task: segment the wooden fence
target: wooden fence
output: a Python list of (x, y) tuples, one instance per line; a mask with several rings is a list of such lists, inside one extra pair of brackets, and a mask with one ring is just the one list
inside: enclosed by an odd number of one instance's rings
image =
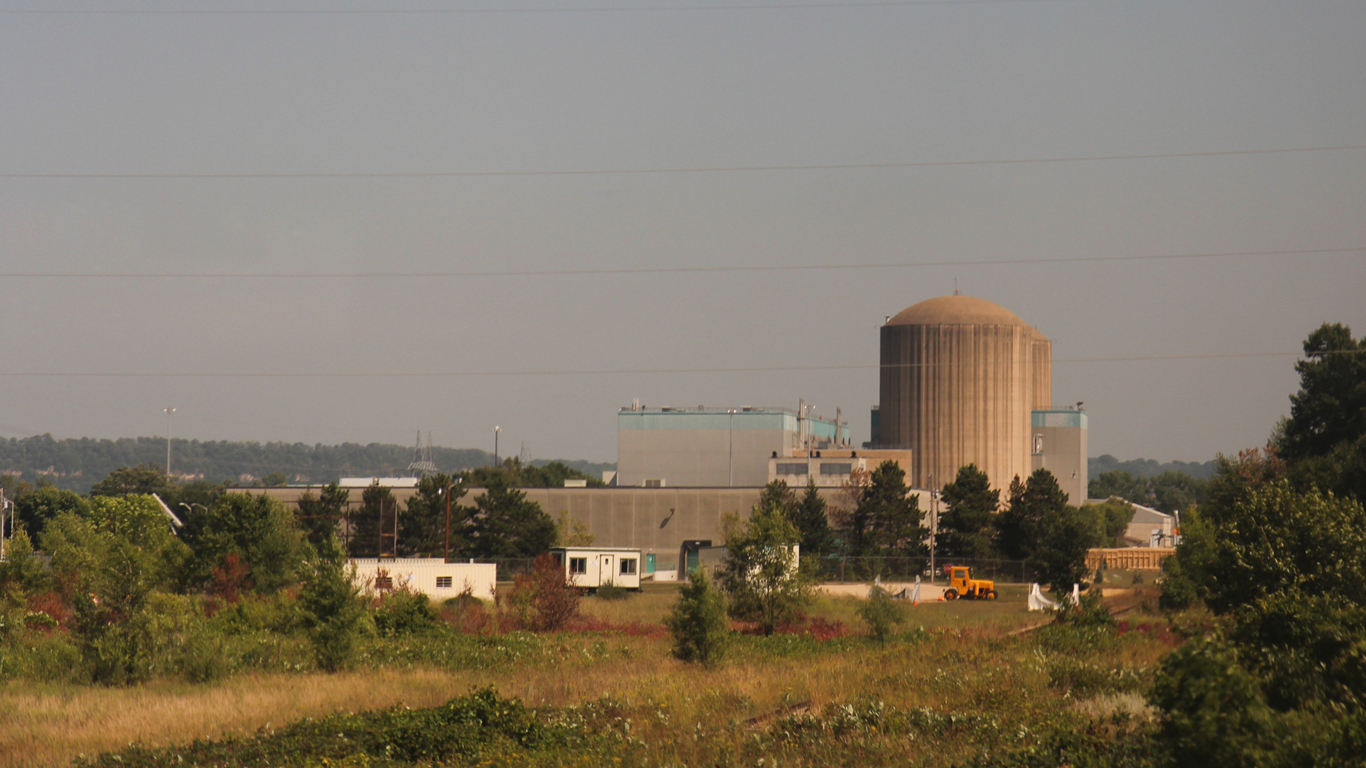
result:
[(1108, 569), (1139, 570), (1159, 570), (1163, 560), (1175, 552), (1175, 548), (1133, 547), (1131, 548), (1101, 548), (1089, 550), (1086, 562), (1088, 568), (1094, 570), (1103, 566)]

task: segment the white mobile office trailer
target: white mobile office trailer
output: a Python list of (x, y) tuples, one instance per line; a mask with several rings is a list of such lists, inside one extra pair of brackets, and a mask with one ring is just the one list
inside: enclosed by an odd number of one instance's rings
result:
[(641, 549), (635, 548), (556, 547), (551, 549), (551, 553), (564, 569), (568, 581), (578, 587), (591, 590), (610, 584), (622, 588), (639, 590), (641, 581)]
[(376, 592), (405, 587), (425, 594), (436, 603), (458, 596), (468, 588), (473, 596), (482, 600), (493, 600), (496, 583), (496, 565), (491, 563), (448, 563), (439, 558), (388, 558), (382, 559), (367, 558), (351, 560), (356, 569), (356, 582), (364, 590)]

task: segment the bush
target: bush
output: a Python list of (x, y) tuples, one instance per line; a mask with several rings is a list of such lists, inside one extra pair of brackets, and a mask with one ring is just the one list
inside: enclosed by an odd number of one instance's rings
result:
[(577, 614), (581, 593), (568, 582), (562, 565), (549, 554), (542, 554), (534, 560), (532, 572), (516, 575), (509, 599), (523, 627), (535, 631), (553, 631), (561, 628)]
[(728, 638), (728, 631), (724, 598), (713, 586), (702, 568), (698, 568), (689, 575), (689, 584), (680, 588), (680, 598), (669, 617), (664, 620), (673, 638), (673, 656), (687, 662), (698, 662), (710, 667), (718, 662), (724, 653)]
[(630, 593), (627, 589), (611, 584), (600, 586), (597, 592), (597, 597), (603, 600), (612, 601), (617, 601), (626, 600)]
[(383, 637), (391, 637), (411, 635), (427, 635), (439, 630), (442, 625), (430, 604), (427, 595), (407, 589), (398, 589), (387, 593), (378, 599), (373, 611), (374, 624), (379, 635)]
[(325, 671), (338, 671), (349, 666), (355, 654), (355, 643), (359, 636), (365, 615), (359, 596), (359, 590), (354, 581), (354, 569), (347, 568), (342, 547), (333, 536), (323, 543), (312, 575), (300, 594), (300, 603), (314, 648), (316, 664)]
[(904, 615), (889, 593), (879, 585), (874, 585), (870, 588), (868, 600), (858, 608), (859, 616), (868, 624), (871, 634), (884, 647), (887, 640), (895, 626), (904, 620)]

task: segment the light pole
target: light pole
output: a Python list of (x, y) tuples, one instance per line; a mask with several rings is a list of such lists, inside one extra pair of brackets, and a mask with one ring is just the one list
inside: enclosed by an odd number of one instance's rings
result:
[(167, 431), (166, 446), (167, 444), (166, 473), (168, 479), (171, 472), (171, 416), (177, 410), (173, 407), (168, 407), (163, 410), (167, 416)]
[(936, 572), (936, 544), (935, 539), (937, 531), (937, 506), (940, 495), (940, 491), (931, 489), (931, 513), (930, 546), (931, 583), (933, 583)]
[(494, 465), (495, 467), (499, 466), (499, 454), (498, 441), (501, 428), (500, 426), (494, 426), (495, 444), (495, 449), (494, 456), (495, 460)]

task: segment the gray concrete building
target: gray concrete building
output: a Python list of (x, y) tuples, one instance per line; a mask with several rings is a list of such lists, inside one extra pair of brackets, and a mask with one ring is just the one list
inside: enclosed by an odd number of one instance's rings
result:
[(1006, 489), (1015, 476), (1026, 477), (1032, 470), (1032, 410), (1051, 408), (1051, 341), (1010, 311), (984, 299), (953, 294), (920, 302), (889, 318), (881, 330), (880, 397), (876, 420), (876, 448), (911, 450), (908, 484), (918, 488), (940, 488), (954, 479), (960, 467), (974, 463), (989, 476), (994, 487)]
[(652, 487), (761, 487), (769, 481), (769, 459), (774, 456), (791, 456), (794, 450), (819, 450), (832, 447), (849, 447), (848, 426), (806, 413), (805, 405), (796, 411), (783, 408), (645, 408), (634, 404), (618, 412), (618, 468), (616, 478), (617, 486)]
[(1088, 415), (1079, 408), (1059, 408), (1032, 411), (1032, 469), (1046, 468), (1055, 476), (1063, 491), (1067, 493), (1071, 504), (1081, 506), (1087, 498), (1088, 470)]

